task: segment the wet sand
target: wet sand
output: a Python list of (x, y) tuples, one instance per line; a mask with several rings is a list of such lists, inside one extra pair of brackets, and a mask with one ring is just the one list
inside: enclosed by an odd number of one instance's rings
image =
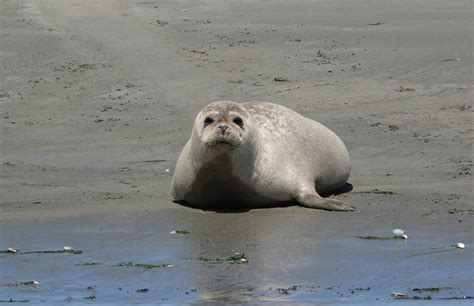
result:
[[(47, 304), (82, 303), (243, 303), (360, 304), (391, 303), (391, 292), (404, 292), (410, 297), (431, 297), (436, 304), (464, 304), (462, 300), (439, 299), (474, 295), (472, 160), (473, 33), (472, 2), (462, 1), (284, 1), (4, 1), (0, 3), (0, 140), (0, 249), (14, 248), (22, 252), (60, 249), (69, 245), (83, 254), (0, 254), (0, 300)], [(174, 204), (168, 189), (179, 152), (189, 136), (196, 112), (209, 102), (221, 99), (240, 101), (259, 100), (280, 103), (330, 127), (345, 141), (352, 159), (351, 183), (354, 190), (337, 196), (358, 209), (351, 213), (336, 213), (293, 207), (222, 213), (201, 211)], [(409, 240), (365, 240), (355, 236), (390, 237), (393, 228), (404, 228)], [(227, 258), (237, 252), (244, 253), (249, 263), (235, 264), (208, 260)], [(120, 262), (174, 265), (166, 268), (119, 267)], [(415, 288), (451, 288), (418, 292)], [(463, 250), (451, 247), (458, 242), (466, 243)], [(189, 234), (169, 234), (174, 230), (187, 230)], [(40, 285), (20, 284), (32, 280)]]

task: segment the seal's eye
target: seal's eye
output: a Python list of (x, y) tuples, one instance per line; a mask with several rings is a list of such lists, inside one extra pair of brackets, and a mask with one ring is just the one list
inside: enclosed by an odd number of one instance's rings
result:
[(210, 117), (206, 117), (204, 121), (204, 127), (205, 127), (213, 123), (215, 121)]
[(242, 128), (243, 128), (243, 124), (244, 126), (242, 119), (239, 117), (235, 117), (233, 120), (234, 123)]

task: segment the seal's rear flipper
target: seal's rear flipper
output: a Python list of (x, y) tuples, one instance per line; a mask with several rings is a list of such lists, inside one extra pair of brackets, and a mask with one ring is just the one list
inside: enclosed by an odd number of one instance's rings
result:
[(341, 201), (333, 199), (322, 198), (317, 195), (310, 194), (306, 193), (301, 193), (296, 196), (296, 202), (301, 206), (309, 208), (326, 210), (331, 211), (351, 211), (355, 210), (355, 207), (347, 205)]

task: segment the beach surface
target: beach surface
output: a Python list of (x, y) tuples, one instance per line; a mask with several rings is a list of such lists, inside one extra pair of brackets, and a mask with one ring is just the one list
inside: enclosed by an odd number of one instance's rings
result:
[[(385, 303), (413, 303), (430, 298), (432, 304), (468, 304), (474, 294), (473, 124), (473, 10), (471, 1), (387, 1), (301, 1), (78, 1), (2, 0), (0, 10), (0, 251), (0, 301), (54, 305), (90, 303), (162, 303), (166, 304), (215, 303), (362, 305)], [(357, 208), (354, 212), (340, 213), (289, 207), (222, 213), (188, 208), (171, 202), (170, 182), (180, 150), (189, 137), (195, 116), (202, 107), (214, 100), (267, 101), (282, 104), (329, 127), (343, 139), (352, 157), (351, 190), (336, 197)], [(402, 228), (409, 239), (374, 239), (391, 237), (393, 229)], [(458, 242), (466, 244), (464, 250), (456, 247)]]

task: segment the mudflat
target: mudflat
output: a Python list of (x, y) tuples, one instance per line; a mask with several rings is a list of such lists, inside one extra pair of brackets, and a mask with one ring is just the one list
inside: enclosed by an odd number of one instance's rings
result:
[[(473, 37), (472, 1), (210, 1), (4, 1), (0, 3), (0, 127), (0, 301), (50, 304), (79, 303), (224, 303), (376, 304), (402, 298), (408, 304), (424, 298), (440, 304), (467, 304), (474, 294), (472, 158)], [(209, 212), (184, 207), (171, 202), (170, 181), (179, 152), (190, 135), (195, 114), (210, 101), (218, 100), (269, 101), (281, 104), (328, 126), (343, 139), (352, 157), (351, 191), (336, 196), (358, 209), (348, 214), (293, 207), (253, 210), (242, 212)], [(391, 239), (394, 228), (403, 228), (409, 239)], [(459, 242), (466, 244), (464, 250), (455, 246)]]

